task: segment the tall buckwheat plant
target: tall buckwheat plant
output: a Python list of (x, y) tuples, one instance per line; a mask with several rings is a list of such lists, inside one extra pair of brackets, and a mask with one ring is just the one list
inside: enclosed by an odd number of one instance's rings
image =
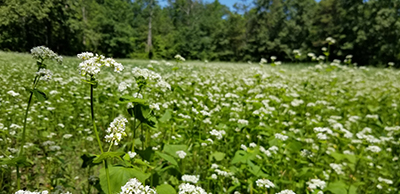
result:
[[(96, 77), (100, 72), (102, 67), (109, 67), (114, 69), (114, 72), (120, 73), (124, 68), (121, 63), (117, 63), (113, 58), (105, 58), (104, 56), (91, 53), (89, 52), (83, 52), (85, 53), (78, 54), (77, 57), (83, 60), (79, 65), (80, 74), (85, 78), (81, 80), (86, 83), (90, 84), (90, 96), (91, 118), (95, 134), (101, 154), (98, 158), (103, 158), (102, 161), (105, 168), (107, 180), (108, 189), (108, 193), (111, 193), (110, 179), (108, 166), (107, 157), (103, 157), (104, 153), (103, 149), (95, 121), (94, 106), (93, 96), (94, 90), (98, 84)], [(110, 147), (107, 152), (110, 150), (112, 145), (115, 144), (117, 145), (120, 140), (125, 133), (125, 124), (127, 120), (121, 117), (114, 120), (109, 127), (106, 132), (108, 133), (105, 138), (107, 142), (110, 142)]]
[(48, 48), (43, 46), (39, 46), (31, 49), (31, 53), (34, 59), (36, 59), (37, 69), (31, 87), (25, 87), (29, 92), (29, 98), (23, 122), (22, 136), (21, 141), (20, 148), (18, 153), (18, 157), (14, 158), (10, 163), (16, 166), (17, 180), (17, 189), (20, 190), (20, 184), (21, 180), (20, 167), (26, 166), (27, 162), (24, 152), (24, 148), (26, 141), (26, 130), (27, 120), (32, 101), (34, 95), (39, 101), (43, 101), (47, 99), (47, 95), (42, 91), (38, 89), (40, 83), (44, 82), (51, 80), (53, 74), (47, 67), (46, 60), (52, 60), (61, 63), (62, 61), (62, 57), (58, 55)]

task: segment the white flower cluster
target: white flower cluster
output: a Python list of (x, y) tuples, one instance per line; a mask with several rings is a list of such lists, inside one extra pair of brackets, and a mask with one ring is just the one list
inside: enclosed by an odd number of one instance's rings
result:
[(307, 181), (308, 188), (311, 189), (312, 192), (316, 189), (318, 188), (322, 190), (326, 187), (326, 182), (319, 179), (311, 179), (308, 183)]
[(331, 37), (327, 37), (329, 38), (326, 38), (326, 40), (328, 43), (329, 44), (335, 44), (336, 42), (336, 40)]
[(293, 53), (296, 55), (301, 56), (301, 53), (299, 49), (295, 49), (294, 51), (293, 49)]
[(267, 60), (265, 58), (261, 58), (260, 63), (261, 65), (266, 64), (267, 64)]
[(152, 189), (148, 186), (143, 186), (141, 182), (135, 178), (132, 178), (134, 179), (130, 179), (124, 186), (121, 187), (122, 192), (121, 190), (120, 194), (156, 194), (156, 191)]
[(182, 181), (189, 182), (196, 184), (199, 180), (199, 175), (185, 175), (187, 174), (184, 175), (181, 177)]
[(378, 153), (382, 150), (381, 149), (379, 146), (375, 146), (371, 145), (373, 146), (369, 146), (365, 149), (368, 151), (375, 152), (373, 153)]
[(223, 138), (222, 137), (227, 133), (223, 130), (221, 130), (219, 131), (215, 129), (214, 129), (208, 133), (212, 134), (210, 135), (217, 136), (215, 137), (219, 140)]
[(383, 182), (387, 184), (393, 184), (393, 181), (391, 180), (380, 177), (378, 177), (378, 181), (381, 182)]
[(14, 97), (21, 95), (19, 93), (15, 92), (12, 90), (11, 90), (6, 93), (10, 95)]
[(53, 52), (52, 50), (44, 46), (39, 46), (31, 49), (31, 53), (34, 59), (39, 59), (43, 60), (48, 59), (54, 60), (60, 63), (62, 62), (62, 57)]
[(271, 180), (266, 179), (259, 179), (256, 181), (256, 185), (259, 187), (272, 188), (276, 186), (270, 181)]
[(38, 192), (34, 192), (28, 191), (20, 190), (14, 193), (17, 194), (49, 194), (49, 192), (47, 191)]
[(39, 77), (40, 75), (40, 80), (48, 81), (51, 80), (53, 74), (50, 70), (46, 69), (42, 69), (44, 68), (41, 69), (37, 72), (36, 73)]
[(192, 185), (188, 183), (183, 183), (179, 185), (179, 190), (178, 194), (207, 194), (207, 192), (202, 188), (198, 186)]
[(186, 157), (187, 153), (182, 150), (178, 151), (175, 153), (177, 154), (179, 158), (184, 159)]
[(287, 190), (284, 190), (280, 192), (276, 193), (277, 194), (297, 194), (291, 190), (285, 189)]
[(125, 130), (126, 124), (128, 121), (127, 119), (121, 116), (116, 118), (115, 118), (113, 122), (111, 123), (109, 128), (105, 132), (109, 134), (105, 136), (106, 142), (110, 142), (114, 141), (114, 145), (118, 145), (118, 142), (121, 140), (122, 136), (126, 136)]
[(280, 140), (285, 141), (288, 139), (288, 136), (278, 133), (276, 133), (275, 136), (275, 138)]
[(344, 173), (342, 170), (342, 165), (340, 164), (331, 163), (330, 166), (338, 175), (343, 175)]
[(147, 69), (143, 69), (136, 67), (134, 69), (133, 67), (132, 73), (135, 78), (141, 78), (141, 77), (148, 81), (154, 82), (156, 83), (155, 86), (158, 87), (162, 88), (171, 89), (171, 86), (166, 82), (162, 79), (161, 75), (152, 71)]
[(181, 55), (177, 54), (177, 56), (176, 54), (174, 58), (179, 61), (184, 62), (185, 61), (185, 57), (184, 59)]
[(79, 68), (82, 76), (84, 76), (88, 75), (93, 76), (97, 75), (100, 71), (100, 68), (103, 66), (110, 67), (114, 68), (114, 72), (121, 72), (124, 68), (122, 65), (111, 58), (106, 58), (102, 55), (95, 55), (92, 53), (88, 52), (84, 52), (84, 53), (79, 54), (76, 56), (84, 61), (79, 64)]

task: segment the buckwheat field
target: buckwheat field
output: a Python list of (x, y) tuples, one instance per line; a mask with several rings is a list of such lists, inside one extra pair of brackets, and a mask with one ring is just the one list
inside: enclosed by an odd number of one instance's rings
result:
[(333, 194), (398, 193), (400, 186), (399, 156), (400, 130), (400, 71), (392, 68), (373, 68), (353, 66), (350, 55), (345, 62), (323, 60), (307, 64), (282, 64), (273, 57), (256, 62), (243, 64), (185, 61), (184, 56), (177, 55), (174, 61), (160, 61), (113, 59), (87, 52), (74, 57), (61, 57), (44, 46), (31, 49), (31, 54), (0, 52), (0, 193), (83, 193), (117, 193), (204, 194), (208, 193), (293, 194)]

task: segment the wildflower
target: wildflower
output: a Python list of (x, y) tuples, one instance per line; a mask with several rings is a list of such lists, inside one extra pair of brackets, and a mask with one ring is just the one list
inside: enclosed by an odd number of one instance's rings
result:
[(318, 188), (322, 190), (326, 187), (326, 182), (319, 179), (311, 179), (308, 183), (307, 181), (308, 188), (311, 189), (312, 192), (316, 189)]
[(219, 131), (215, 129), (214, 129), (210, 132), (208, 132), (212, 135), (217, 137), (216, 138), (219, 140), (223, 138), (222, 137), (227, 133), (223, 130), (221, 130)]
[(72, 137), (74, 135), (70, 134), (66, 134), (62, 137), (65, 139), (68, 139)]
[(127, 119), (121, 116), (116, 118), (115, 118), (113, 122), (109, 125), (111, 126), (105, 132), (109, 134), (105, 136), (106, 142), (110, 142), (114, 141), (114, 145), (118, 145), (118, 142), (121, 140), (122, 136), (126, 136), (125, 129), (126, 124), (128, 121)]
[(6, 93), (10, 95), (14, 97), (21, 95), (19, 93), (15, 92), (12, 90), (11, 90)]
[(50, 193), (46, 190), (41, 192), (34, 192), (28, 191), (20, 190), (15, 193), (16, 194), (48, 194)]
[(281, 139), (279, 140), (286, 141), (288, 138), (288, 136), (283, 135), (279, 133), (276, 133), (275, 136), (276, 139)]
[(237, 122), (240, 124), (247, 125), (249, 124), (249, 121), (243, 119), (239, 119)]
[(388, 62), (388, 65), (392, 67), (393, 65), (394, 67), (394, 62)]
[(121, 187), (121, 191), (120, 194), (130, 194), (134, 193), (149, 194), (156, 194), (156, 191), (152, 189), (148, 186), (143, 186), (141, 182), (135, 178), (131, 179), (130, 179), (125, 185)]
[(178, 194), (207, 194), (207, 192), (202, 188), (201, 187), (192, 185), (188, 183), (183, 183), (179, 185), (179, 189)]
[(261, 58), (260, 62), (261, 66), (262, 64), (266, 64), (267, 62), (268, 61), (264, 58)]
[(256, 181), (256, 185), (259, 187), (261, 187), (272, 188), (276, 186), (269, 180), (267, 179), (259, 179)]
[(179, 158), (184, 159), (186, 157), (187, 153), (182, 150), (178, 151), (175, 153), (177, 154)]
[(31, 49), (31, 53), (34, 59), (41, 60), (49, 59), (51, 60), (58, 61), (56, 62), (60, 63), (62, 62), (62, 58), (63, 57), (59, 56), (50, 49), (44, 46), (39, 46)]
[(272, 56), (269, 58), (273, 61), (274, 61), (278, 58), (276, 56)]
[(280, 191), (282, 192), (276, 193), (277, 194), (297, 194), (291, 190), (285, 189), (287, 190)]
[(216, 180), (218, 177), (216, 174), (212, 174), (211, 177), (211, 178)]
[(102, 55), (98, 55), (92, 56), (94, 54), (86, 53), (88, 52), (84, 53), (78, 54), (78, 58), (82, 59), (84, 61), (79, 64), (79, 68), (82, 76), (84, 76), (88, 75), (93, 76), (97, 75), (100, 71), (100, 68), (104, 66), (114, 68), (114, 72), (121, 72), (124, 68), (121, 64), (116, 62), (114, 59), (110, 58), (106, 58)]
[(185, 57), (184, 59), (181, 55), (177, 54), (177, 56), (176, 54), (174, 58), (178, 61), (184, 62), (185, 61)]
[(381, 177), (378, 177), (378, 181), (381, 182), (383, 182), (387, 184), (393, 184), (393, 181), (388, 179), (385, 179)]
[(182, 181), (189, 182), (196, 184), (199, 180), (199, 175), (185, 175), (187, 174), (184, 175), (180, 178), (182, 178)]
[(330, 166), (334, 171), (335, 169), (335, 172), (339, 175), (343, 175), (344, 173), (342, 170), (342, 165), (340, 164), (331, 163)]
[(35, 73), (39, 76), (40, 76), (40, 80), (47, 81), (51, 80), (53, 74), (50, 70), (42, 68), (40, 70)]
[(326, 38), (326, 42), (327, 41), (329, 45), (337, 43), (336, 42), (336, 40), (331, 37), (327, 37), (329, 38)]
[(131, 159), (133, 159), (137, 154), (138, 153), (134, 152), (129, 151), (128, 154)]
[(365, 149), (372, 152), (377, 153), (381, 151), (381, 148), (378, 146), (369, 146)]

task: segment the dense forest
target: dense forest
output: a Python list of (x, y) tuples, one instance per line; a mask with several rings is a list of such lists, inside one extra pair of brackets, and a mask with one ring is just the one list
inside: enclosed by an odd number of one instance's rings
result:
[(333, 37), (337, 42), (330, 46), (331, 52), (330, 58), (343, 60), (346, 55), (353, 55), (353, 60), (361, 65), (375, 65), (400, 62), (400, 2), (396, 0), (322, 0), (318, 3), (314, 0), (256, 0), (239, 1), (232, 10), (218, 1), (210, 2), (199, 0), (168, 0), (167, 5), (163, 6), (156, 0), (0, 0), (0, 50), (9, 51), (27, 52), (34, 46), (45, 45), (63, 55), (74, 55), (83, 51), (91, 51), (119, 58), (139, 58), (170, 59), (179, 54), (190, 60), (245, 61), (259, 61), (261, 57), (277, 56), (281, 61), (294, 61), (293, 50), (300, 49), (302, 53), (301, 60), (306, 60), (308, 51), (318, 55), (322, 54), (321, 47), (327, 47), (326, 37)]

